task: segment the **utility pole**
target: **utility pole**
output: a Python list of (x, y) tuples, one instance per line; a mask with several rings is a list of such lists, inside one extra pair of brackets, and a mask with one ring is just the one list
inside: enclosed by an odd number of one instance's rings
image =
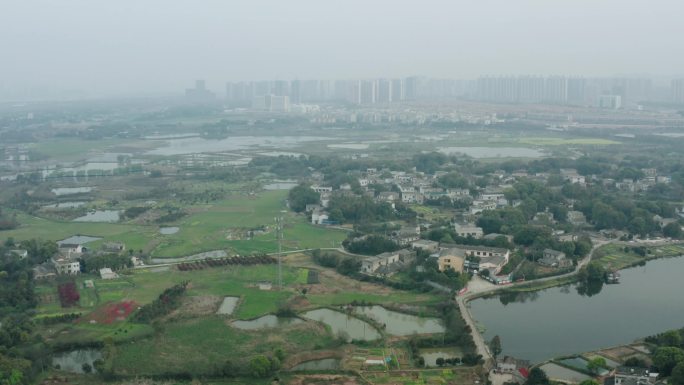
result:
[(281, 217), (275, 217), (276, 226), (276, 230), (278, 249), (277, 260), (278, 258), (277, 275), (277, 284), (280, 290), (284, 289), (283, 288), (282, 279), (282, 238), (283, 222), (282, 224), (283, 218)]

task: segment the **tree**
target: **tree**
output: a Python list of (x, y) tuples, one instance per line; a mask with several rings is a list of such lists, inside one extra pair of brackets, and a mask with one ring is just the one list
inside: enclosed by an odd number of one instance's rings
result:
[(249, 366), (249, 372), (252, 377), (261, 378), (267, 377), (271, 371), (271, 364), (270, 360), (266, 357), (262, 355), (254, 356), (250, 361)]
[(677, 364), (672, 370), (669, 382), (672, 385), (684, 385), (684, 361), (682, 361)]
[(588, 379), (583, 381), (578, 385), (599, 385), (599, 384), (596, 380), (592, 379)]
[(274, 350), (274, 356), (282, 362), (285, 358), (285, 353), (282, 349), (278, 348)]
[(318, 203), (320, 200), (320, 195), (309, 187), (309, 185), (301, 184), (296, 186), (289, 191), (288, 196), (289, 205), (292, 210), (296, 212), (301, 212), (306, 209), (306, 205)]
[(88, 374), (92, 372), (92, 367), (89, 363), (85, 362), (87, 363), (83, 363), (82, 368), (83, 372), (87, 374)]
[(648, 368), (648, 364), (645, 360), (638, 357), (630, 357), (625, 361), (624, 365), (628, 367), (633, 367)]
[(444, 366), (445, 362), (444, 358), (440, 357), (439, 356), (436, 360), (436, 362), (437, 366), (441, 367)]
[(495, 359), (502, 351), (501, 338), (497, 335), (495, 335), (491, 341), (490, 344), (490, 350)]
[(678, 222), (674, 222), (667, 224), (663, 229), (663, 234), (667, 237), (669, 237), (675, 239), (680, 239), (684, 236), (684, 232), (682, 231), (681, 226)]
[(682, 336), (678, 330), (670, 330), (658, 336), (658, 341), (661, 346), (674, 347), (678, 347), (682, 346)]
[(226, 360), (222, 366), (221, 368), (221, 372), (224, 377), (233, 377), (237, 376), (238, 372), (237, 368), (231, 360)]
[(536, 367), (530, 370), (529, 375), (524, 385), (549, 385), (549, 380), (546, 374), (542, 369)]
[(606, 361), (604, 358), (600, 357), (596, 357), (596, 358), (590, 360), (587, 364), (587, 369), (593, 373), (598, 373), (600, 369), (606, 366)]
[(669, 376), (675, 366), (679, 364), (684, 361), (684, 350), (674, 347), (659, 347), (655, 352), (653, 356), (653, 364), (659, 371), (661, 375), (665, 376)]

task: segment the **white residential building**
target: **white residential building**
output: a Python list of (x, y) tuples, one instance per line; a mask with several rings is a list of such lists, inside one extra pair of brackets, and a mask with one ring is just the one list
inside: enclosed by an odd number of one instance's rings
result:
[(483, 229), (473, 224), (464, 224), (454, 223), (454, 229), (456, 233), (459, 237), (463, 237), (465, 238), (469, 236), (475, 238), (481, 238), (483, 235)]

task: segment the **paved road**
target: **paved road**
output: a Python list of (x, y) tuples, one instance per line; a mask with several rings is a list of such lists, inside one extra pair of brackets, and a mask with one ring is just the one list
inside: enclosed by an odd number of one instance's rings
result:
[[(224, 251), (222, 250), (217, 250), (215, 251), (206, 252), (200, 254), (206, 254), (207, 256), (195, 258), (185, 257), (166, 259), (170, 262), (154, 263), (156, 261), (158, 262), (164, 260), (164, 258), (152, 258), (152, 264), (133, 267), (136, 269), (142, 269), (177, 265), (186, 262), (196, 262), (208, 259), (219, 259), (229, 256), (225, 253), (220, 255), (218, 254), (212, 256), (210, 253), (214, 253), (218, 251)], [(316, 250), (331, 250), (338, 251), (347, 255), (365, 257), (360, 255), (350, 253), (340, 246), (336, 248), (316, 248), (293, 250), (283, 251), (282, 254), (284, 255), (304, 252)], [(273, 253), (267, 253), (266, 255), (276, 256), (279, 253), (275, 252)]]

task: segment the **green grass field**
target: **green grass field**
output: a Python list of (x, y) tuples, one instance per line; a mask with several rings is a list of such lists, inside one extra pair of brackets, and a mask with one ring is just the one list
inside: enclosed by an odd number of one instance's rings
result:
[(677, 244), (662, 246), (653, 246), (647, 247), (648, 253), (645, 257), (641, 256), (630, 250), (625, 251), (625, 245), (609, 244), (601, 247), (598, 251), (599, 258), (594, 259), (599, 262), (608, 270), (622, 269), (653, 258), (678, 256), (684, 254), (684, 245)]
[(518, 143), (525, 144), (543, 146), (551, 146), (574, 145), (610, 145), (621, 144), (621, 142), (606, 139), (596, 138), (570, 138), (548, 137), (528, 137), (524, 138), (518, 139)]
[(30, 145), (30, 149), (46, 156), (63, 161), (71, 161), (86, 158), (89, 152), (94, 151), (101, 152), (111, 147), (123, 145), (131, 142), (130, 140), (116, 139), (83, 140), (81, 139), (63, 139), (55, 140), (40, 142)]
[[(32, 216), (18, 212), (19, 228), (2, 232), (2, 240), (11, 237), (18, 241), (35, 238), (57, 241), (75, 235), (86, 235), (104, 237), (102, 241), (92, 242), (91, 247), (97, 248), (103, 241), (114, 241), (123, 242), (129, 250), (145, 250), (155, 257), (180, 257), (213, 250), (227, 249), (237, 254), (248, 254), (256, 252), (275, 252), (277, 248), (276, 236), (273, 230), (274, 217), (279, 216), (285, 217), (283, 250), (295, 250), (309, 248), (320, 248), (338, 246), (346, 236), (346, 232), (338, 230), (315, 227), (306, 222), (306, 217), (286, 211), (285, 200), (287, 191), (266, 191), (256, 196), (236, 195), (224, 200), (208, 205), (191, 206), (186, 208), (191, 214), (174, 223), (167, 225), (180, 226), (180, 232), (170, 235), (159, 234), (157, 225), (144, 225), (125, 223), (91, 223), (62, 221)], [(231, 233), (242, 233), (261, 226), (267, 226), (267, 231), (250, 239), (228, 239)]]
[(254, 332), (242, 331), (229, 326), (225, 319), (217, 316), (203, 318), (186, 320), (166, 324), (162, 333), (158, 337), (146, 339), (118, 346), (113, 363), (116, 371), (123, 374), (155, 374), (167, 372), (179, 372), (204, 373), (211, 372), (216, 364), (221, 364), (229, 359), (236, 363), (245, 362), (252, 356), (258, 354), (271, 354), (276, 349), (283, 349), (287, 354), (329, 347), (334, 339), (325, 329), (313, 324), (301, 324), (282, 329), (267, 329)]
[[(287, 212), (284, 202), (287, 191), (265, 191), (257, 197), (238, 196), (209, 205), (195, 206), (192, 214), (182, 219), (176, 224), (181, 230), (176, 234), (164, 237), (152, 254), (156, 257), (175, 257), (189, 255), (205, 251), (221, 249), (230, 249), (236, 253), (245, 254), (256, 252), (275, 252), (277, 248), (276, 236), (273, 230), (274, 217), (281, 216), (285, 218), (284, 239), (283, 246), (285, 250), (294, 250), (306, 248), (329, 247), (340, 244), (347, 234), (342, 231), (315, 227), (305, 222), (306, 218)], [(251, 239), (229, 239), (229, 234), (255, 228), (260, 226), (267, 226), (267, 232)]]

